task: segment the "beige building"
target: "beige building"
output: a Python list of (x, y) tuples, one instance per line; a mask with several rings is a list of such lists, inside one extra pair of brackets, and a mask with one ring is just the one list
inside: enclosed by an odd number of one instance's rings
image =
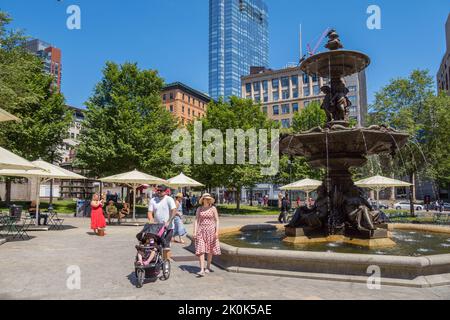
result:
[(186, 125), (196, 119), (204, 116), (206, 112), (208, 103), (212, 100), (209, 96), (184, 84), (180, 82), (175, 82), (164, 87), (162, 93), (162, 100), (167, 109), (177, 117), (182, 125)]
[(445, 26), (446, 38), (446, 51), (442, 60), (437, 76), (438, 91), (443, 91), (450, 95), (450, 13)]
[(72, 163), (75, 157), (75, 149), (79, 143), (79, 138), (82, 126), (82, 122), (84, 121), (84, 110), (74, 107), (68, 106), (69, 110), (73, 113), (73, 121), (71, 125), (68, 130), (68, 138), (64, 139), (63, 143), (60, 148), (62, 156), (62, 163), (67, 165)]
[[(324, 96), (320, 89), (322, 86), (327, 84), (327, 80), (322, 78), (305, 75), (297, 66), (278, 70), (273, 70), (260, 67), (252, 67), (250, 75), (242, 77), (241, 81), (242, 89), (242, 97), (251, 99), (262, 104), (262, 111), (271, 119), (280, 122), (283, 128), (289, 128), (292, 124), (292, 120), (295, 113), (301, 110), (313, 101), (321, 102)], [(357, 120), (358, 124), (362, 126), (364, 125), (367, 112), (367, 101), (365, 73), (363, 72), (344, 79), (347, 86), (350, 91), (348, 97), (352, 103), (350, 110), (350, 116)]]

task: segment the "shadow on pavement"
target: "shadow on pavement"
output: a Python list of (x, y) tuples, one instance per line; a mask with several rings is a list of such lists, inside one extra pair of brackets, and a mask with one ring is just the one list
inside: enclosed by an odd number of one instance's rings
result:
[(179, 267), (182, 271), (187, 272), (189, 272), (191, 274), (198, 274), (196, 273), (200, 272), (200, 267), (196, 266), (186, 265), (180, 265)]
[[(127, 278), (133, 286), (136, 286), (137, 282), (137, 279), (134, 271), (127, 276)], [(159, 279), (156, 277), (154, 278), (145, 279), (144, 284), (144, 285), (150, 283), (154, 283)]]
[(11, 237), (7, 237), (7, 242), (5, 244), (9, 243), (18, 242), (25, 242), (30, 241), (38, 237), (36, 236), (30, 236), (30, 234), (27, 238), (27, 236), (24, 236), (24, 239), (18, 238), (17, 237), (14, 239)]

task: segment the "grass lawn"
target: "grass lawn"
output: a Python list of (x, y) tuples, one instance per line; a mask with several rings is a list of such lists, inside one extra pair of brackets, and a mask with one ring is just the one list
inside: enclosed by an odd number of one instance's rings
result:
[(245, 205), (241, 205), (241, 207), (239, 213), (236, 209), (236, 205), (219, 205), (217, 206), (219, 213), (219, 214), (242, 215), (278, 215), (279, 213), (279, 209), (270, 207), (268, 208), (258, 207), (257, 205), (253, 206)]
[[(74, 214), (76, 211), (76, 201), (70, 200), (54, 200), (53, 202), (53, 206), (55, 210), (57, 213), (66, 214)], [(10, 204), (18, 205), (22, 206), (24, 210), (27, 210), (30, 204), (30, 201), (15, 201)], [(41, 200), (40, 204), (40, 208), (43, 210), (47, 210), (48, 208), (49, 203)], [(8, 207), (6, 206), (5, 202), (0, 202), (0, 210), (4, 211), (8, 211)]]

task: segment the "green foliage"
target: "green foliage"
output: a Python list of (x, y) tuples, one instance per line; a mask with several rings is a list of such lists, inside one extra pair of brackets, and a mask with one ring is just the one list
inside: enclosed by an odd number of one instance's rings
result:
[(163, 80), (159, 77), (157, 72), (152, 70), (140, 70), (136, 64), (130, 63), (119, 65), (108, 61), (103, 71), (103, 78), (97, 85), (93, 94), (86, 103), (87, 107), (86, 116), (77, 153), (78, 164), (90, 170), (92, 176), (104, 176), (121, 173), (137, 169), (161, 177), (167, 177), (175, 174), (176, 167), (172, 165), (171, 158), (172, 143), (171, 134), (177, 127), (176, 119), (163, 107), (160, 95), (163, 85)]
[(450, 102), (450, 97), (443, 93), (439, 94), (441, 95), (431, 97), (427, 101), (423, 112), (426, 116), (423, 125), (424, 130), (423, 135), (420, 140), (424, 146), (424, 150), (428, 171), (430, 174), (441, 186), (446, 187), (450, 182)]
[(408, 78), (400, 78), (393, 80), (386, 86), (376, 93), (375, 98), (375, 102), (371, 107), (373, 112), (369, 118), (369, 124), (384, 124), (405, 132), (409, 133), (411, 137), (407, 145), (398, 152), (392, 164), (392, 170), (397, 175), (412, 175), (422, 170), (426, 164), (420, 152), (424, 146), (417, 143), (423, 132), (424, 124), (428, 115), (424, 113), (427, 103), (433, 96), (433, 80), (428, 71), (418, 70), (414, 70)]
[[(203, 132), (209, 129), (218, 129), (225, 138), (227, 129), (241, 129), (245, 131), (252, 129), (258, 130), (275, 128), (276, 124), (268, 119), (264, 113), (260, 110), (260, 106), (247, 99), (241, 99), (236, 97), (232, 97), (229, 102), (220, 101), (210, 103), (207, 110), (205, 117), (200, 120), (203, 128)], [(209, 188), (222, 186), (239, 191), (244, 187), (251, 187), (265, 179), (260, 173), (261, 165), (248, 164), (248, 160), (249, 154), (246, 154), (246, 164), (215, 164), (209, 165), (205, 164), (192, 166), (192, 173), (195, 178), (205, 184)], [(192, 137), (194, 130), (193, 125), (189, 126)], [(226, 153), (226, 146), (224, 142), (223, 152), (225, 158)], [(204, 150), (208, 144), (204, 143), (203, 148)], [(248, 138), (246, 138), (246, 144), (248, 147)]]
[(5, 122), (0, 128), (0, 144), (10, 150), (30, 160), (41, 158), (48, 161), (58, 160), (59, 156), (57, 149), (67, 134), (68, 129), (73, 117), (65, 105), (64, 97), (53, 86), (53, 77), (45, 73), (43, 63), (39, 58), (25, 51), (23, 46), (26, 39), (21, 32), (7, 31), (6, 26), (12, 20), (4, 13), (0, 11), (0, 107), (20, 118), (22, 122)]
[(299, 112), (295, 113), (293, 119), (293, 123), (292, 125), (294, 132), (300, 132), (307, 131), (316, 127), (324, 127), (326, 123), (326, 116), (325, 112), (321, 107), (320, 102), (314, 101)]
[(304, 157), (294, 157), (291, 159), (288, 155), (284, 155), (280, 157), (280, 167), (279, 174), (272, 178), (271, 182), (275, 184), (281, 185), (285, 185), (296, 181), (308, 178), (311, 179), (322, 180), (324, 177), (324, 169), (314, 169), (309, 165)]

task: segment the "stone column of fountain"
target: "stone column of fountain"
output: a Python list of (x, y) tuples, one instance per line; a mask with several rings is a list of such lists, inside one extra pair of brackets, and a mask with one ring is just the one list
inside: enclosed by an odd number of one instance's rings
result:
[(330, 50), (310, 57), (301, 64), (301, 70), (307, 74), (329, 79), (329, 86), (324, 86), (320, 89), (325, 95), (322, 106), (328, 116), (325, 128), (316, 128), (304, 133), (283, 137), (280, 142), (280, 151), (285, 154), (306, 157), (310, 165), (317, 168), (327, 168), (327, 175), (318, 191), (318, 198), (314, 207), (310, 209), (305, 207), (298, 209), (290, 223), (286, 228), (287, 241), (298, 243), (341, 240), (360, 245), (371, 246), (390, 246), (395, 244), (388, 236), (388, 231), (378, 211), (374, 211), (360, 189), (354, 185), (349, 168), (363, 166), (367, 161), (367, 156), (376, 154), (387, 153), (393, 154), (407, 143), (408, 135), (384, 126), (372, 126), (368, 128), (349, 128), (349, 110), (351, 103), (347, 97), (349, 91), (345, 85), (343, 78), (361, 71), (368, 67), (370, 60), (368, 56), (360, 52), (344, 50), (336, 30), (331, 30), (328, 35), (328, 42), (325, 47)]

